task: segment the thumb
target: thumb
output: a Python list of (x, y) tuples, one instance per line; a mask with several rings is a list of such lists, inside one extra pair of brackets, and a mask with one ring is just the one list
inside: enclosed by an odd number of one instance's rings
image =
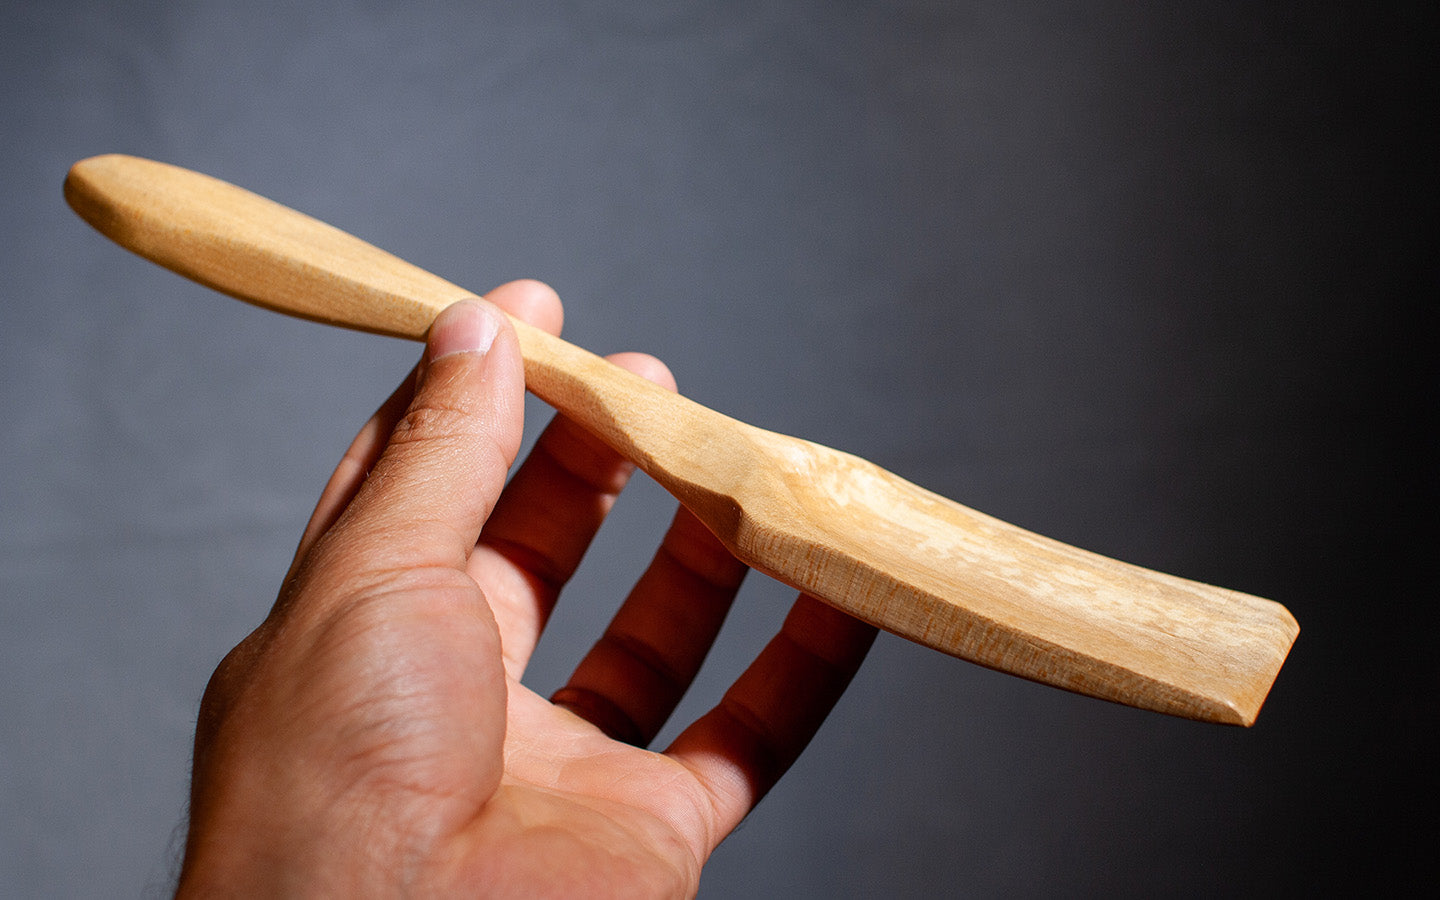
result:
[(517, 339), (505, 315), (486, 301), (470, 298), (445, 309), (432, 324), (420, 366), (413, 400), (392, 431), (385, 449), (336, 527), (336, 538), (371, 570), (430, 566), (463, 567), (503, 486), (506, 473), (517, 454), (522, 435), (524, 375)]

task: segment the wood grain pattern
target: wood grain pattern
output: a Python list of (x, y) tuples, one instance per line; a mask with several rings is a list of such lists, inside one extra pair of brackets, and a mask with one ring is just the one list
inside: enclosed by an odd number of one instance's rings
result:
[[(1252, 724), (1299, 630), (1294, 618), (1278, 603), (1125, 564), (1028, 532), (931, 493), (859, 458), (817, 444), (756, 429), (656, 387), (579, 348), (516, 321), (530, 390), (627, 456), (698, 515), (741, 561), (905, 638), (995, 669), (1103, 699), (1189, 718), (1239, 725)], [(440, 309), (473, 294), (319, 221), (217, 179), (153, 161), (112, 154), (77, 162), (65, 182), (65, 197), (78, 214), (121, 245), (198, 282), (260, 306), (325, 323), (420, 340)]]

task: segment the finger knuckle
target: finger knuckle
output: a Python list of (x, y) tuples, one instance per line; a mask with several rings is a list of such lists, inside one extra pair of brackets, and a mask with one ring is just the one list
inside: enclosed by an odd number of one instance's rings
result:
[(416, 443), (449, 442), (473, 438), (478, 430), (473, 416), (465, 409), (453, 406), (427, 405), (412, 408), (398, 420), (391, 434), (390, 444), (402, 446)]

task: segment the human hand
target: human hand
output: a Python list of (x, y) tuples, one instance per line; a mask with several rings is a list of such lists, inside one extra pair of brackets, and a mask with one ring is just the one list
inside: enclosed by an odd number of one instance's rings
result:
[[(552, 423), (506, 488), (503, 481), (522, 440), (523, 372), (514, 332), (492, 307), (466, 301), (436, 319), (419, 367), (362, 430), (326, 485), (271, 614), (219, 665), (202, 702), (196, 737), (189, 834), (179, 893), (365, 895), (411, 893), (538, 897), (693, 896), (705, 860), (799, 755), (846, 686), (873, 640), (873, 629), (802, 595), (778, 634), (712, 710), (691, 724), (663, 753), (644, 749), (671, 715), (713, 641), (746, 569), (681, 508), (653, 561), (568, 684), (547, 701), (520, 684), (525, 668), (554, 603), (629, 475), (630, 466), (563, 417)], [(535, 282), (515, 282), (490, 293), (488, 301), (542, 328), (557, 332), (562, 311), (553, 292)], [(613, 361), (673, 388), (668, 372), (656, 360), (631, 353)]]

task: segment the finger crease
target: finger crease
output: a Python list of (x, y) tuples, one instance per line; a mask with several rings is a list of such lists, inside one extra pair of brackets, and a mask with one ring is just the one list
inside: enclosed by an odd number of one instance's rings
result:
[(570, 573), (549, 555), (526, 543), (507, 538), (491, 537), (482, 535), (480, 543), (494, 551), (535, 580), (552, 595), (557, 595), (568, 581)]
[[(551, 446), (549, 441), (538, 441), (531, 452), (532, 460), (537, 454), (565, 476), (590, 491), (608, 497), (617, 497), (623, 487), (623, 481), (628, 479), (628, 470), (624, 476), (620, 485), (616, 485), (614, 476), (607, 482), (603, 482), (592, 473), (585, 471), (575, 465), (566, 457), (570, 455), (557, 453)], [(591, 452), (598, 455), (601, 451), (613, 453), (602, 445), (598, 448), (592, 448)]]
[(789, 763), (780, 753), (780, 738), (766, 723), (765, 718), (742, 702), (728, 695), (723, 698), (715, 710), (733, 722), (749, 739), (746, 749), (749, 758), (741, 763), (742, 767), (750, 772), (757, 800), (775, 783), (788, 767)]
[(672, 696), (682, 692), (687, 681), (668, 661), (664, 653), (653, 645), (628, 633), (607, 630), (600, 639), (599, 644), (612, 648), (653, 675)]
[(564, 707), (594, 725), (611, 738), (638, 747), (645, 747), (646, 737), (639, 724), (618, 704), (596, 691), (572, 685), (568, 685), (555, 692), (551, 699), (552, 703)]
[(847, 677), (852, 669), (842, 660), (833, 659), (809, 644), (802, 642), (799, 637), (783, 627), (774, 640), (787, 643), (792, 651), (804, 659), (803, 666), (809, 671), (818, 670), (821, 677), (832, 676), (842, 676)]
[(704, 584), (722, 592), (734, 592), (743, 580), (749, 568), (739, 568), (739, 578), (727, 577), (719, 572), (720, 566), (699, 566), (681, 556), (666, 542), (662, 542), (657, 552), (657, 556), (662, 556)]

